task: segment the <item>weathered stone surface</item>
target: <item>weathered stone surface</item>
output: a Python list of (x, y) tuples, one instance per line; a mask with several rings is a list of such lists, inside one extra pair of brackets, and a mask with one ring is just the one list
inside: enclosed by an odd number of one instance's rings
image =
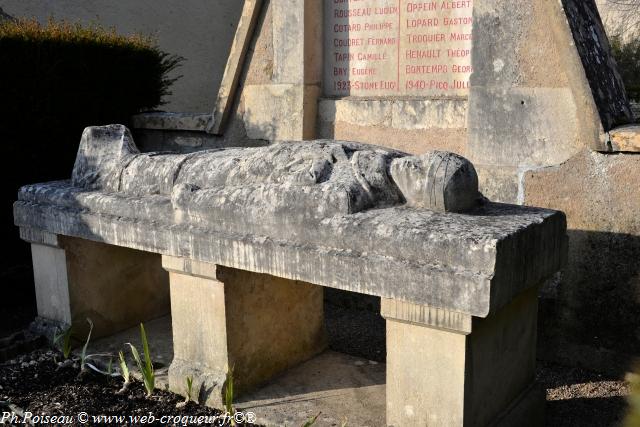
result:
[(424, 305), (420, 305), (398, 300), (381, 298), (380, 310), (382, 317), (410, 323), (418, 324), (428, 326), (437, 329), (446, 330), (463, 334), (470, 334), (472, 331), (472, 316), (467, 315), (457, 312)]
[(262, 140), (252, 140), (246, 139), (242, 140), (234, 139), (233, 136), (222, 138), (218, 136), (199, 131), (166, 130), (150, 129), (134, 129), (132, 131), (136, 144), (142, 152), (170, 151), (178, 153), (191, 153), (196, 151), (236, 147), (241, 146), (246, 147), (263, 146), (268, 145), (268, 141)]
[(391, 175), (403, 194), (408, 206), (428, 209), (440, 212), (464, 212), (477, 206), (481, 198), (478, 188), (478, 177), (472, 164), (467, 160), (453, 153), (439, 152), (431, 152), (418, 157), (404, 157), (393, 160), (390, 167)]
[(125, 126), (105, 126), (103, 127), (88, 127), (83, 133), (71, 180), (73, 185), (89, 189), (101, 189), (118, 192), (122, 169), (121, 165), (133, 160), (139, 152), (133, 141), (130, 131)]
[(34, 276), (34, 281), (36, 289), (36, 300), (38, 315), (44, 318), (55, 321), (68, 326), (72, 324), (72, 317), (70, 308), (67, 263), (64, 249), (37, 244), (32, 244), (31, 248)]
[(523, 172), (518, 167), (508, 166), (488, 165), (473, 163), (478, 174), (479, 186), (484, 196), (493, 201), (505, 203), (516, 203), (520, 204), (522, 202), (521, 193), (521, 177)]
[(564, 164), (525, 173), (524, 185), (526, 204), (563, 210), (567, 215), (569, 240), (568, 263), (552, 293), (543, 299), (546, 315), (544, 349), (547, 356), (552, 357), (564, 350), (549, 338), (560, 333), (573, 346), (580, 346), (579, 354), (567, 358), (573, 363), (579, 359), (593, 369), (613, 369), (617, 366), (611, 360), (611, 350), (622, 356), (640, 354), (640, 300), (640, 273), (638, 261), (640, 254), (640, 192), (636, 186), (631, 184), (640, 178), (640, 156), (633, 154), (606, 154), (585, 150)]
[(466, 130), (467, 109), (468, 105), (466, 98), (456, 98), (450, 99), (446, 98), (444, 99), (397, 99), (392, 101), (392, 122), (391, 126), (398, 129), (412, 130), (437, 129), (461, 129)]
[(267, 84), (263, 85), (248, 85), (244, 87), (243, 98), (246, 108), (242, 117), (247, 134), (249, 138), (273, 141), (286, 140), (300, 140), (313, 138), (315, 133), (316, 99), (319, 94), (319, 88), (315, 85), (289, 84)]
[[(306, 222), (311, 211), (313, 218), (324, 218), (335, 213), (354, 213), (368, 208), (398, 204), (404, 195), (408, 205), (441, 211), (463, 211), (474, 207), (479, 198), (477, 178), (474, 168), (466, 159), (451, 153), (435, 152), (418, 157), (409, 157), (404, 154), (353, 143), (323, 141), (312, 144), (300, 143), (282, 143), (256, 150), (233, 149), (182, 155), (141, 154), (135, 147), (126, 127), (108, 126), (101, 128), (89, 128), (83, 135), (78, 163), (75, 168), (73, 183), (77, 186), (143, 196), (152, 194), (171, 195), (174, 208), (205, 217), (209, 209), (230, 210), (229, 214), (250, 209), (265, 209), (276, 221)], [(286, 219), (277, 214), (287, 212)], [(400, 189), (399, 193), (392, 180)]]
[(501, 0), (475, 0), (474, 5), (474, 22), (472, 55), (473, 69), (470, 85), (468, 124), (469, 138), (467, 156), (475, 165), (481, 178), (480, 188), (483, 193), (492, 196), (499, 193), (499, 199), (512, 203), (521, 202), (521, 192), (514, 189), (523, 171), (563, 163), (586, 147), (608, 152), (606, 131), (631, 120), (628, 101), (617, 71), (593, 0), (533, 1), (506, 2)]
[(87, 318), (91, 319), (94, 325), (93, 337), (98, 337), (112, 334), (147, 320), (156, 318), (169, 312), (169, 298), (168, 275), (161, 267), (159, 255), (105, 244), (89, 240), (58, 236), (55, 242), (51, 239), (42, 243), (36, 232), (21, 233), (24, 239), (36, 238), (37, 242), (32, 243), (32, 251), (37, 308), (40, 317), (71, 326), (78, 335), (87, 332)]
[(598, 12), (598, 8), (594, 0), (563, 0), (562, 3), (567, 14), (567, 19), (575, 40), (575, 45), (579, 53), (603, 126), (606, 131), (611, 129), (618, 125), (630, 123), (633, 119), (623, 81), (619, 73), (613, 57), (607, 36)]
[(235, 98), (236, 90), (238, 86), (243, 68), (246, 55), (254, 35), (255, 28), (262, 8), (262, 0), (250, 0), (244, 2), (242, 13), (237, 27), (236, 32), (226, 65), (223, 77), (219, 88), (214, 110), (210, 120), (207, 124), (206, 130), (211, 133), (216, 134), (222, 134), (226, 123), (230, 114)]
[(441, 4), (404, 1), (392, 2), (385, 0), (361, 0), (356, 2), (334, 1), (316, 2), (324, 4), (324, 92), (327, 97), (444, 97), (467, 96), (469, 87), (469, 77), (473, 70), (471, 66), (471, 53), (474, 1)]
[[(484, 319), (474, 319), (471, 329), (465, 321), (462, 330), (453, 331), (449, 328), (432, 327), (434, 322), (430, 319), (421, 324), (416, 316), (408, 319), (404, 310), (397, 319), (391, 309), (382, 311), (387, 323), (387, 426), (465, 426), (508, 425), (542, 426), (544, 396), (535, 387), (537, 295), (535, 287), (515, 298), (513, 302), (494, 315)], [(449, 313), (448, 318), (454, 317), (457, 313)]]
[(19, 233), (22, 240), (35, 244), (39, 245), (50, 246), (56, 248), (60, 248), (60, 239), (58, 235), (44, 231), (28, 228), (20, 228)]
[[(561, 163), (577, 151), (576, 130), (578, 124), (575, 107), (572, 101), (571, 92), (565, 88), (514, 88), (508, 91), (502, 87), (492, 88), (479, 87), (472, 87), (469, 103), (469, 158), (475, 164), (520, 167), (524, 166), (531, 167)], [(549, 119), (551, 117), (564, 117), (562, 121)]]
[[(266, 148), (204, 152), (186, 156), (125, 153), (121, 170), (111, 167), (117, 163), (102, 145), (96, 155), (89, 149), (80, 149), (74, 182), (63, 181), (24, 187), (14, 208), (16, 225), (169, 255), (182, 257), (337, 288), (435, 306), (483, 317), (507, 304), (515, 295), (553, 274), (561, 265), (565, 248), (564, 217), (560, 212), (487, 203), (463, 215), (437, 212), (398, 204), (400, 191), (389, 185), (384, 164), (405, 154), (360, 144), (328, 141), (278, 144)], [(121, 129), (114, 140), (119, 154), (128, 134)], [(101, 157), (106, 158), (106, 169), (94, 161)]]
[[(255, 46), (251, 47), (245, 80), (239, 95), (240, 105), (237, 115), (241, 120), (249, 138), (273, 141), (313, 139), (316, 135), (317, 103), (321, 92), (320, 85), (322, 69), (322, 19), (318, 19), (321, 14), (322, 2), (303, 0), (280, 0), (265, 3), (265, 11), (257, 25), (260, 30), (256, 35)], [(234, 61), (236, 57), (230, 57), (230, 61)], [(280, 30), (286, 27), (286, 31)]]
[(612, 149), (613, 151), (626, 152), (640, 152), (640, 125), (629, 125), (613, 129), (609, 132)]
[(431, 150), (449, 151), (465, 156), (467, 141), (467, 100), (463, 98), (429, 99), (407, 99), (397, 98), (373, 99), (350, 97), (338, 99), (320, 99), (318, 107), (318, 137), (343, 140), (351, 140), (380, 145), (418, 155)]
[(195, 390), (199, 390), (198, 401), (218, 408), (224, 405), (224, 389), (227, 373), (233, 368), (235, 393), (240, 394), (247, 392), (277, 374), (320, 353), (326, 346), (323, 311), (323, 294), (322, 287), (261, 274), (225, 268), (184, 258), (165, 257), (162, 264), (170, 273), (174, 359), (169, 370), (169, 387), (176, 392), (185, 393), (185, 377), (192, 376)]

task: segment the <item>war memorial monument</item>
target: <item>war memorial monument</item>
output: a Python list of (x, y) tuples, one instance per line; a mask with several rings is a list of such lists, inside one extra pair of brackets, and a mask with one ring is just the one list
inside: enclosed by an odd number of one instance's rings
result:
[[(170, 312), (174, 352), (168, 375), (170, 389), (181, 393), (186, 376), (192, 376), (203, 404), (221, 407), (227, 372), (233, 366), (239, 394), (248, 393), (327, 349), (322, 312), (325, 287), (380, 297), (387, 339), (385, 411), (375, 425), (416, 426), (543, 425), (544, 395), (535, 382), (539, 292), (561, 280), (558, 274), (581, 246), (572, 249), (566, 228), (582, 211), (567, 216), (549, 201), (565, 188), (545, 184), (561, 175), (566, 162), (600, 161), (602, 156), (640, 149), (627, 99), (593, 0), (471, 0), (415, 2), (404, 0), (246, 0), (213, 115), (145, 114), (135, 118), (133, 133), (121, 124), (86, 128), (69, 180), (24, 186), (14, 206), (15, 222), (32, 249), (40, 327), (80, 324), (91, 316), (97, 336), (106, 336)], [(622, 153), (611, 161), (624, 165), (635, 160)], [(573, 176), (577, 187), (589, 172)]]

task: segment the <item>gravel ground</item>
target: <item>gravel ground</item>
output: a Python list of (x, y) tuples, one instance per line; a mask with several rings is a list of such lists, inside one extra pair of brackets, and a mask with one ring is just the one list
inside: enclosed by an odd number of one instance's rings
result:
[[(538, 361), (537, 379), (546, 390), (547, 397), (546, 414), (546, 426), (619, 426), (628, 408), (626, 398), (629, 393), (629, 386), (623, 379), (592, 372), (582, 369)], [(327, 328), (330, 338), (330, 347), (334, 350), (380, 362), (385, 362), (385, 323), (378, 311), (368, 310), (356, 310), (342, 306), (335, 297), (325, 303), (325, 315)], [(348, 299), (348, 305), (353, 305)]]
[(581, 369), (538, 362), (537, 378), (546, 389), (547, 399), (546, 412), (546, 421), (548, 426), (618, 426), (623, 420), (627, 410), (627, 403), (626, 398), (629, 393), (629, 385), (623, 380)]

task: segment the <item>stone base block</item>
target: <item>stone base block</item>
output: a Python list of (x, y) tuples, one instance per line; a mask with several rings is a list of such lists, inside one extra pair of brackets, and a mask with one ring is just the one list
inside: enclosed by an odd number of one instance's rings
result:
[[(510, 420), (522, 421), (520, 413), (529, 413), (527, 420), (533, 423), (537, 418), (530, 416), (538, 398), (521, 398), (527, 394), (535, 379), (537, 288), (524, 292), (510, 304), (486, 319), (474, 318), (429, 307), (415, 306), (405, 303), (393, 303), (383, 300), (382, 313), (387, 320), (387, 424), (391, 426), (482, 426), (491, 425), (504, 418), (506, 425), (513, 425)], [(541, 396), (538, 401), (543, 405), (545, 400)]]
[(190, 378), (192, 382), (192, 398), (205, 405), (219, 409), (224, 408), (224, 393), (226, 384), (227, 374), (224, 369), (212, 369), (211, 367), (200, 364), (191, 360), (174, 359), (169, 367), (168, 376), (169, 389), (174, 392), (183, 395), (187, 395), (187, 379)]
[(61, 324), (71, 325), (72, 319), (68, 273), (68, 268), (65, 250), (58, 247), (49, 246), (32, 243), (31, 248), (32, 259), (34, 275), (34, 281), (36, 288), (36, 297), (37, 311), (40, 318), (53, 320)]
[(42, 317), (38, 316), (31, 323), (28, 328), (29, 332), (36, 335), (44, 337), (52, 344), (56, 335), (62, 332), (69, 327), (68, 323), (52, 320)]
[(271, 276), (227, 268), (180, 258), (163, 257), (163, 266), (170, 271), (174, 351), (174, 359), (169, 371), (169, 388), (178, 393), (185, 393), (186, 377), (191, 377), (200, 402), (215, 407), (222, 407), (224, 384), (228, 372), (233, 368), (234, 388), (236, 396), (253, 389), (277, 374), (320, 353), (326, 346), (323, 316), (323, 287)]
[[(165, 315), (170, 311), (168, 275), (162, 268), (160, 255), (71, 237), (58, 236), (54, 239), (40, 239), (32, 244), (32, 253), (38, 313), (39, 317), (58, 324), (71, 325), (76, 336), (83, 337), (88, 331), (87, 317), (94, 323), (93, 338), (110, 335), (145, 321)], [(35, 238), (38, 233), (22, 233), (23, 238), (28, 234)]]

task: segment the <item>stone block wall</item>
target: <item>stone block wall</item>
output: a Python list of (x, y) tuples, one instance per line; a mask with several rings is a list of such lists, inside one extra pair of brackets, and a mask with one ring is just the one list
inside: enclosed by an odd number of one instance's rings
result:
[(467, 154), (467, 115), (468, 103), (465, 97), (453, 99), (367, 99), (349, 98), (337, 100), (333, 99), (320, 99), (318, 110), (318, 137), (358, 141), (386, 146), (414, 154), (419, 154), (435, 149), (454, 152), (463, 156)]
[(562, 210), (567, 214), (569, 243), (569, 263), (557, 281), (546, 285), (542, 301), (542, 330), (541, 349), (544, 357), (580, 364), (599, 370), (623, 370), (629, 368), (629, 363), (640, 354), (640, 217), (640, 190), (633, 183), (640, 178), (640, 157), (634, 154), (608, 154), (584, 150), (561, 165), (526, 172), (524, 178), (525, 204)]

